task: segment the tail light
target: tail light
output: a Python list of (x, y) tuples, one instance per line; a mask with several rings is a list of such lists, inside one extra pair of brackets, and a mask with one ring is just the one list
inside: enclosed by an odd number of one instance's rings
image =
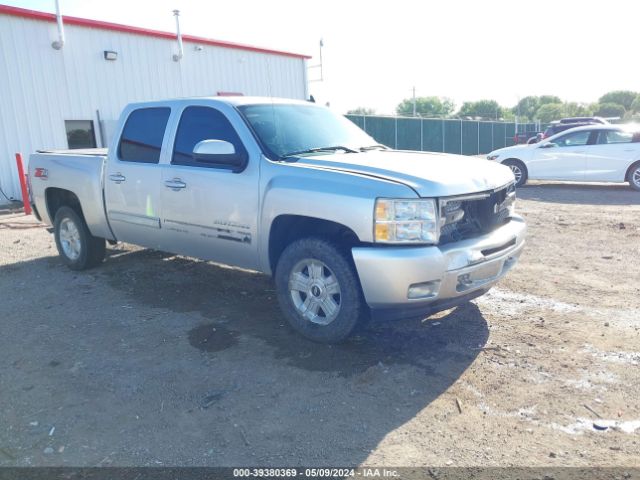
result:
[(43, 179), (47, 179), (48, 177), (48, 173), (47, 169), (43, 168), (36, 168), (34, 172), (34, 177)]

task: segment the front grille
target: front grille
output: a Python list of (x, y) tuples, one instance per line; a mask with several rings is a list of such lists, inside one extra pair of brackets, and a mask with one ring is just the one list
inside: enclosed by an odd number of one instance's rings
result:
[(512, 184), (496, 190), (465, 196), (444, 198), (439, 200), (440, 208), (440, 245), (469, 238), (488, 233), (508, 222), (511, 215), (511, 206), (515, 198), (515, 191)]

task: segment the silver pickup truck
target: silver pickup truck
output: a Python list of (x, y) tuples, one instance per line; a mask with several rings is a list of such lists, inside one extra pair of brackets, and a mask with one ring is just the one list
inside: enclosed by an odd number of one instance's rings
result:
[(375, 141), (345, 118), (313, 103), (267, 98), (221, 97), (184, 99), (134, 104), (125, 107), (110, 150), (43, 151), (30, 156), (29, 175), (34, 212), (39, 219), (54, 226), (55, 242), (64, 263), (79, 271), (103, 262), (106, 242), (120, 241), (267, 273), (274, 277), (282, 311), (293, 327), (306, 337), (323, 343), (344, 340), (364, 318), (424, 317), (482, 295), (514, 266), (524, 246), (526, 225), (514, 212), (514, 178), (510, 168), (481, 159), (442, 154), (391, 150)]

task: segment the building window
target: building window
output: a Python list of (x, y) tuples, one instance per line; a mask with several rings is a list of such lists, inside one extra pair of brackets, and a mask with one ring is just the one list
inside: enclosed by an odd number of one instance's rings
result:
[(68, 144), (68, 148), (71, 149), (96, 148), (96, 139), (92, 120), (65, 120), (65, 126)]

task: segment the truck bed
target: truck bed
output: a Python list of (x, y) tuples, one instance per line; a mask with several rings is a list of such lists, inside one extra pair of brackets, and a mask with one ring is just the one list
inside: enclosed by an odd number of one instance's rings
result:
[[(48, 224), (53, 224), (55, 216), (54, 212), (49, 212), (48, 197), (47, 191), (52, 188), (55, 196), (62, 190), (74, 195), (77, 199), (90, 232), (95, 236), (108, 239), (113, 237), (107, 222), (103, 204), (103, 183), (104, 167), (107, 156), (107, 148), (95, 149), (82, 149), (64, 150), (60, 149), (42, 150), (30, 156), (29, 169), (32, 203), (36, 206), (41, 219)], [(36, 177), (35, 172), (37, 168), (46, 171), (45, 176)]]

